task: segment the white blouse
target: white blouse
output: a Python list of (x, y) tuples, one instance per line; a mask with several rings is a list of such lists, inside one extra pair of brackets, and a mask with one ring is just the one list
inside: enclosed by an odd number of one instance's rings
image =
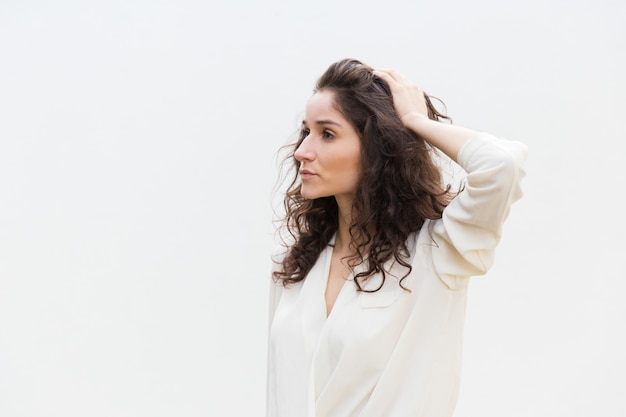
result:
[[(500, 238), (502, 224), (509, 212), (511, 204), (521, 197), (520, 181), (524, 175), (522, 166), (526, 156), (526, 147), (522, 143), (499, 139), (482, 132), (464, 145), (458, 156), (458, 163), (467, 173), (465, 189), (446, 208), (440, 220), (426, 222), (420, 231), (408, 239), (412, 271), (402, 283), (410, 292), (402, 289), (398, 282), (407, 270), (391, 260), (386, 264), (387, 278), (382, 288), (374, 293), (358, 292), (352, 276), (343, 286), (327, 318), (324, 296), (333, 248), (329, 245), (321, 254), (305, 280), (285, 288), (273, 282), (271, 287), (267, 393), (267, 417), (447, 417), (452, 415), (457, 400), (461, 363), (462, 334), (465, 314), (466, 292), (469, 277), (486, 273), (493, 262), (494, 250)], [(378, 288), (382, 278), (378, 273), (364, 282), (364, 289)]]

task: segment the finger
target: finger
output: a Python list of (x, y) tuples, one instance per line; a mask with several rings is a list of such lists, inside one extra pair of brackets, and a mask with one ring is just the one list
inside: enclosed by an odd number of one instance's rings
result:
[[(409, 86), (413, 84), (412, 81), (400, 73), (392, 69), (374, 69), (374, 74), (378, 75), (382, 78), (389, 82), (390, 79), (399, 85)], [(384, 78), (383, 74), (387, 75), (387, 78)]]
[(382, 68), (378, 68), (373, 71), (373, 73), (382, 77), (386, 76), (388, 78), (395, 80), (395, 73), (392, 69)]
[(413, 82), (408, 78), (402, 74), (394, 70), (391, 70), (388, 72), (397, 83), (407, 86), (413, 84)]
[(383, 70), (377, 69), (373, 71), (373, 74), (384, 80), (391, 86), (391, 85), (395, 85), (396, 83), (395, 79), (385, 70)]
[(389, 76), (388, 71), (384, 69), (374, 69), (372, 72), (373, 74), (381, 77), (385, 76)]

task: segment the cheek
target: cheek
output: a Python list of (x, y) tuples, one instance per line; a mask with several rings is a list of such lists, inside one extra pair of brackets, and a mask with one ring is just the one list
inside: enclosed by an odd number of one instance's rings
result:
[(345, 162), (345, 166), (349, 168), (350, 172), (352, 172), (353, 176), (360, 177), (362, 169), (362, 159), (361, 150), (359, 146)]
[(338, 162), (337, 166), (341, 176), (344, 181), (349, 184), (354, 185), (359, 179), (361, 175), (362, 169), (361, 167), (360, 154), (358, 158), (353, 156), (347, 157)]

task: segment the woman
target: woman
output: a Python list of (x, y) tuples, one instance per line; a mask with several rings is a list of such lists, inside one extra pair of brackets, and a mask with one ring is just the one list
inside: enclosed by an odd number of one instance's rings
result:
[[(435, 110), (426, 94), (394, 70), (375, 70), (355, 60), (342, 60), (331, 65), (318, 81), (314, 93), (307, 103), (300, 136), (291, 153), (297, 173), (285, 196), (285, 227), (293, 238), (281, 260), (276, 264), (271, 287), (267, 417), (364, 417), (451, 416), (456, 403), (461, 365), (461, 344), (468, 277), (486, 273), (493, 261), (494, 251), (511, 204), (521, 197), (520, 185), (526, 151), (525, 145), (438, 121), (443, 116)], [(442, 185), (442, 175), (433, 157), (436, 148), (458, 163), (467, 173), (464, 187), (457, 194)]]

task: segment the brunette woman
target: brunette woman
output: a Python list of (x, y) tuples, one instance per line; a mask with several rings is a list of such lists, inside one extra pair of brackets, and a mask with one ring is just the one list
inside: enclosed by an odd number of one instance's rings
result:
[[(448, 123), (421, 89), (393, 70), (376, 70), (356, 60), (348, 59), (333, 63), (319, 79), (305, 110), (300, 135), (289, 154), (296, 173), (285, 195), (284, 227), (292, 238), (274, 270), (271, 289), (267, 417), (448, 417), (453, 413), (457, 397), (461, 364), (461, 346), (467, 286), (471, 276), (485, 274), (492, 264), (502, 228), (512, 203), (520, 198), (526, 146)], [(459, 164), (467, 173), (461, 191), (444, 186), (436, 152), (440, 152)]]

